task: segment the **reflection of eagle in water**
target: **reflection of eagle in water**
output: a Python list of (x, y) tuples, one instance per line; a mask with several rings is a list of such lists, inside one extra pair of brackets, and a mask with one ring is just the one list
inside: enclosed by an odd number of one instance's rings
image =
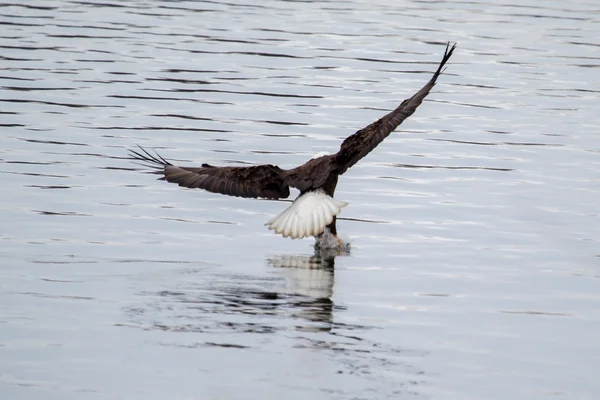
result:
[(246, 167), (217, 167), (205, 164), (200, 167), (176, 167), (157, 154), (154, 155), (141, 148), (141, 152), (131, 150), (131, 156), (136, 160), (150, 164), (157, 169), (156, 173), (163, 176), (159, 179), (178, 184), (183, 187), (204, 189), (211, 192), (240, 197), (273, 199), (288, 198), (290, 185), (301, 192), (291, 206), (265, 224), (271, 229), (285, 237), (302, 238), (315, 235), (319, 241), (327, 231), (337, 239), (336, 217), (347, 203), (332, 199), (339, 177), (377, 146), (407, 118), (412, 115), (434, 86), (444, 66), (456, 47), (447, 45), (444, 56), (437, 70), (427, 84), (411, 97), (405, 100), (393, 111), (347, 138), (343, 142), (340, 149), (336, 154), (324, 155), (320, 153), (301, 166), (287, 170), (269, 164)]

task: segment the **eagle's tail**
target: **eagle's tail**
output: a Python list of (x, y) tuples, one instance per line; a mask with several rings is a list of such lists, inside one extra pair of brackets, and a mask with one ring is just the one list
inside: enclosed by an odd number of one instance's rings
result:
[(326, 194), (321, 190), (307, 192), (301, 195), (293, 202), (291, 206), (265, 224), (270, 229), (281, 235), (295, 239), (311, 236), (315, 236), (323, 232), (326, 226), (332, 222), (334, 217), (341, 212), (341, 208), (346, 206), (349, 203), (336, 200)]

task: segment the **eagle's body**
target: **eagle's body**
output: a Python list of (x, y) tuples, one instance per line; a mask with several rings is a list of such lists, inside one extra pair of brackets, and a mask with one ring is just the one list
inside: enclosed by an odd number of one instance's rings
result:
[(161, 179), (189, 188), (200, 188), (211, 192), (240, 197), (275, 199), (287, 198), (290, 193), (289, 187), (297, 188), (301, 193), (291, 206), (266, 224), (271, 229), (285, 237), (298, 238), (313, 236), (320, 237), (326, 230), (332, 234), (337, 235), (336, 216), (347, 203), (333, 199), (338, 178), (379, 144), (407, 118), (413, 113), (434, 86), (438, 77), (456, 47), (448, 45), (443, 58), (437, 70), (427, 84), (410, 98), (403, 101), (397, 108), (378, 120), (345, 139), (337, 153), (328, 155), (321, 155), (314, 157), (301, 166), (287, 170), (269, 164), (246, 167), (217, 167), (205, 164), (200, 167), (184, 167), (174, 166), (157, 154), (153, 155), (141, 148), (141, 152), (131, 150), (131, 154), (135, 160), (147, 163), (157, 169), (156, 173), (162, 175)]

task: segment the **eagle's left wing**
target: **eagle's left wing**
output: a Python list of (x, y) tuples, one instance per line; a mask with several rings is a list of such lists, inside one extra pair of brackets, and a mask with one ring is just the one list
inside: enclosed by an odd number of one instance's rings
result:
[(174, 183), (187, 188), (199, 188), (215, 193), (248, 198), (263, 198), (272, 199), (287, 198), (289, 194), (289, 186), (286, 180), (285, 171), (276, 166), (267, 164), (247, 167), (217, 167), (205, 164), (200, 167), (182, 167), (173, 165), (156, 153), (152, 154), (139, 146), (140, 151), (130, 150), (130, 155), (132, 159), (154, 169), (156, 174), (163, 175), (159, 179)]

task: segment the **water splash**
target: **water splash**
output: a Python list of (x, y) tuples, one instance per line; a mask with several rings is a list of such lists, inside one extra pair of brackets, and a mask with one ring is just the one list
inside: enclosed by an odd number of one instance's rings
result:
[(350, 241), (348, 237), (341, 237), (337, 235), (332, 234), (330, 230), (326, 227), (322, 234), (316, 237), (316, 241), (314, 246), (315, 252), (317, 252), (324, 256), (327, 254), (338, 255), (350, 255), (351, 245)]

